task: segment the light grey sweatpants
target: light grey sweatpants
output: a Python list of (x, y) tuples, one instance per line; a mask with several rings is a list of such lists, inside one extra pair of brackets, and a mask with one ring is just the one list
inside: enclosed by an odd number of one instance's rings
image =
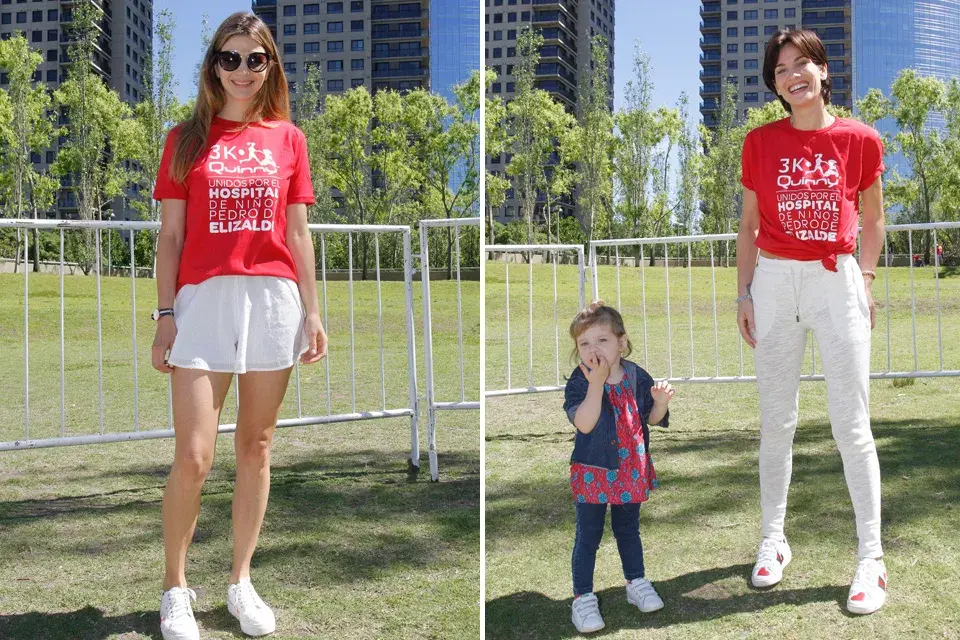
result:
[(808, 262), (760, 258), (752, 284), (756, 329), (755, 363), (761, 413), (761, 439), (759, 459), (763, 537), (783, 538), (787, 498), (792, 468), (792, 443), (797, 424), (800, 376), (808, 329), (813, 331), (826, 381), (828, 410), (833, 436), (841, 455), (846, 481), (853, 504), (861, 559), (883, 556), (880, 538), (880, 477), (878, 459), (869, 419), (870, 322), (862, 275), (855, 258), (843, 254), (838, 261), (837, 272), (828, 271), (819, 261)]

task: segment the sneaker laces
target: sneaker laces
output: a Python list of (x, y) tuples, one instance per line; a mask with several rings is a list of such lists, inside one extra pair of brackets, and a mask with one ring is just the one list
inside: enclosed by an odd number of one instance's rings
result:
[(236, 603), (240, 610), (247, 610), (251, 608), (266, 608), (265, 604), (256, 592), (251, 582), (244, 580), (237, 584), (235, 591)]
[(761, 542), (757, 557), (757, 564), (761, 566), (768, 566), (779, 565), (780, 561), (777, 559), (778, 551), (776, 541), (771, 538), (764, 538)]
[(191, 600), (196, 601), (197, 597), (195, 591), (188, 588), (174, 587), (168, 590), (168, 598), (166, 599), (167, 609), (163, 617), (167, 619), (175, 619), (185, 615), (192, 616)]
[(870, 588), (879, 587), (879, 579), (883, 571), (883, 566), (879, 560), (869, 558), (865, 558), (859, 562), (851, 587), (851, 591), (856, 592), (863, 592)]
[(584, 618), (593, 613), (599, 615), (598, 600), (594, 593), (588, 593), (576, 598), (573, 603), (573, 608), (577, 614)]

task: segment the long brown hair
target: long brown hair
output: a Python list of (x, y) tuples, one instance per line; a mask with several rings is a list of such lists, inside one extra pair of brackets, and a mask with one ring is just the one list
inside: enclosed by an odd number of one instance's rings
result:
[[(766, 85), (775, 95), (788, 113), (792, 113), (791, 105), (777, 92), (775, 77), (775, 71), (781, 49), (788, 44), (792, 44), (800, 50), (801, 54), (815, 63), (821, 70), (827, 67), (827, 58), (825, 48), (817, 33), (811, 30), (796, 30), (789, 29), (778, 31), (771, 37), (766, 46), (763, 68), (763, 77)], [(829, 75), (821, 81), (821, 93), (825, 105), (830, 104), (832, 89), (832, 80)]]
[(244, 12), (237, 12), (228, 17), (218, 28), (206, 52), (201, 66), (197, 97), (192, 117), (182, 124), (170, 168), (170, 178), (177, 183), (184, 183), (188, 174), (204, 150), (213, 117), (221, 111), (226, 102), (226, 94), (217, 74), (217, 53), (231, 37), (238, 35), (248, 36), (262, 46), (271, 59), (264, 82), (244, 117), (240, 130), (256, 120), (290, 120), (289, 89), (278, 50), (269, 27), (256, 15)]
[[(625, 325), (621, 314), (614, 308), (605, 304), (603, 300), (595, 300), (589, 304), (574, 317), (569, 329), (569, 334), (575, 343), (571, 355), (571, 361), (575, 361), (578, 353), (577, 342), (580, 335), (588, 329), (599, 324), (608, 325), (618, 339), (626, 336)], [(632, 344), (628, 337), (626, 351), (621, 357), (628, 357), (632, 352)]]

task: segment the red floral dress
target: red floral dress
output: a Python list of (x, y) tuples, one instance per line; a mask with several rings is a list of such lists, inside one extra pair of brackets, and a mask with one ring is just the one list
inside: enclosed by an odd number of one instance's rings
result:
[(604, 384), (604, 390), (613, 408), (616, 421), (619, 453), (619, 469), (608, 469), (577, 463), (571, 463), (571, 485), (575, 501), (580, 503), (603, 504), (621, 504), (646, 502), (651, 490), (657, 487), (656, 476), (651, 457), (644, 443), (644, 429), (634, 393), (626, 375), (615, 385)]

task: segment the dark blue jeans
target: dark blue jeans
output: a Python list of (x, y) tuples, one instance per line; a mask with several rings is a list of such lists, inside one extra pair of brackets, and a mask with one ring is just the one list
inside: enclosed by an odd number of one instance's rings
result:
[[(597, 552), (602, 538), (607, 508), (606, 504), (576, 503), (576, 534), (572, 557), (572, 571), (575, 597), (588, 593), (593, 592), (593, 578)], [(640, 503), (610, 506), (612, 528), (618, 547), (625, 579), (629, 581), (644, 576), (643, 550), (639, 532), (639, 519)]]

